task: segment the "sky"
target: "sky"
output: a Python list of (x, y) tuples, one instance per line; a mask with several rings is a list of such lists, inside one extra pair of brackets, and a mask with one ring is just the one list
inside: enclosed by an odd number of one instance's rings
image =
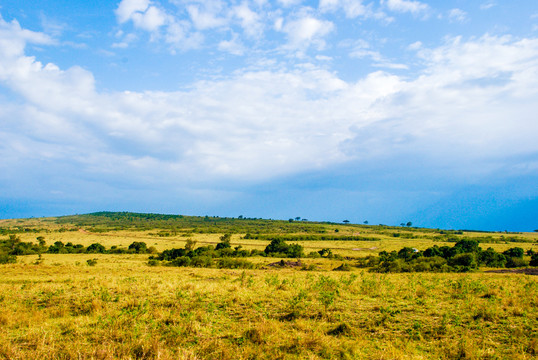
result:
[(450, 229), (532, 231), (538, 228), (538, 3), (534, 0), (423, 1), (413, 0), (124, 0), (118, 1), (0, 0), (0, 218), (38, 217), (87, 213), (101, 210), (282, 219), (300, 217), (307, 220), (397, 225), (410, 221), (416, 226)]

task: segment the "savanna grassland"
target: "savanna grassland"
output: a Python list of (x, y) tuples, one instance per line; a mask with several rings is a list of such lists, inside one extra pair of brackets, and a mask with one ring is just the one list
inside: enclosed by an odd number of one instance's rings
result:
[[(410, 247), (420, 251), (432, 246), (452, 246), (462, 239), (476, 239), (484, 249), (490, 247), (499, 253), (515, 247), (538, 251), (538, 233), (487, 233), (398, 227), (220, 218), (172, 217), (148, 214), (99, 213), (68, 217), (0, 221), (0, 239), (16, 239), (21, 242), (46, 242), (45, 249), (57, 242), (79, 244), (86, 248), (97, 242), (105, 247), (126, 250), (118, 253), (48, 253), (17, 255), (16, 262), (0, 265), (0, 358), (11, 359), (498, 359), (532, 359), (538, 357), (538, 277), (517, 273), (491, 273), (484, 267), (463, 273), (412, 272), (404, 273), (374, 273), (367, 267), (357, 267), (360, 258)], [(166, 250), (188, 246), (194, 248), (219, 245), (224, 234), (229, 234), (232, 248), (263, 251), (273, 238), (280, 237), (303, 246), (305, 254), (297, 267), (276, 267), (268, 265), (280, 261), (281, 257), (251, 256), (245, 259), (257, 265), (252, 269), (229, 269), (165, 266), (165, 262), (149, 267), (148, 258)], [(134, 242), (143, 242), (154, 249), (149, 253), (135, 253), (127, 248)], [(331, 249), (331, 256), (313, 256), (324, 249)], [(346, 271), (334, 271), (344, 263)]]

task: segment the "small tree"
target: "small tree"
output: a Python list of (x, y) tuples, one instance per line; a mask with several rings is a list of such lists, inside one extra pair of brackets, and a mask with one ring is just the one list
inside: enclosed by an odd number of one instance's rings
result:
[(133, 242), (133, 243), (129, 245), (128, 249), (133, 251), (139, 254), (142, 253), (147, 253), (147, 246), (145, 242)]
[(197, 242), (196, 241), (191, 239), (187, 239), (185, 246), (185, 249), (189, 251), (195, 250), (194, 249)]
[(513, 247), (515, 248), (511, 248), (503, 252), (504, 255), (510, 258), (522, 258), (524, 254), (524, 250), (522, 248), (518, 247)]
[(36, 238), (38, 241), (38, 243), (40, 247), (44, 247), (46, 246), (46, 242), (44, 237), (43, 236), (39, 236)]
[(87, 253), (104, 253), (106, 252), (106, 248), (102, 245), (98, 243), (94, 243), (89, 246), (88, 247), (86, 250)]
[(231, 239), (231, 235), (232, 234), (228, 233), (220, 237), (221, 242), (217, 244), (216, 249), (216, 250), (220, 250), (226, 248), (231, 248), (231, 243), (230, 245)]

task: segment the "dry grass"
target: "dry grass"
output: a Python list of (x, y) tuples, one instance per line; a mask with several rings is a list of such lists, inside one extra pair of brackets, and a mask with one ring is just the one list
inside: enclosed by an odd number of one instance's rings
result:
[[(307, 265), (315, 265), (318, 271), (300, 271), (296, 269), (266, 270), (228, 270), (158, 267), (147, 267), (147, 255), (44, 254), (41, 265), (34, 265), (38, 256), (18, 256), (18, 264), (0, 265), (0, 359), (335, 359), (532, 359), (538, 357), (538, 278), (519, 274), (373, 274), (356, 269), (351, 272), (331, 272), (342, 262), (325, 259), (303, 259)], [(188, 238), (180, 235), (165, 237), (153, 235), (160, 230), (93, 233), (83, 230), (59, 232), (60, 226), (49, 219), (0, 220), (0, 226), (31, 226), (48, 229), (40, 233), (21, 233), (21, 241), (36, 241), (37, 236), (44, 236), (48, 246), (58, 241), (87, 245), (98, 242), (109, 248), (113, 246), (126, 247), (134, 241), (143, 241), (159, 250), (182, 247)], [(379, 241), (300, 241), (306, 253), (330, 247), (335, 254), (346, 256), (374, 255), (381, 251), (400, 250), (404, 245), (422, 250), (433, 245), (454, 245), (434, 240), (428, 231), (403, 229), (381, 232), (372, 227), (359, 228), (327, 225), (328, 233), (338, 229), (338, 234), (377, 237)], [(501, 233), (486, 234), (501, 243), (481, 244), (482, 248), (492, 247), (499, 252), (516, 246), (537, 251), (538, 234), (516, 234), (534, 243), (504, 243)], [(233, 234), (231, 244), (246, 249), (263, 249), (269, 241), (241, 239), (244, 234)], [(218, 243), (220, 234), (193, 234), (198, 246)], [(412, 231), (418, 238), (408, 239), (391, 236), (392, 231), (404, 233)], [(248, 258), (254, 262), (265, 264), (280, 260), (269, 258)], [(87, 260), (94, 259), (97, 265), (88, 267)], [(468, 232), (468, 236), (487, 236)]]
[(399, 274), (381, 275), (356, 271), (349, 273), (321, 272), (303, 272), (295, 270), (256, 270), (248, 271), (155, 267), (146, 267), (143, 255), (97, 256), (97, 266), (85, 266), (86, 255), (47, 255), (47, 261), (41, 265), (20, 264), (0, 266), (0, 358), (13, 359), (275, 359), (320, 359), (324, 358), (363, 359), (532, 359), (538, 352), (538, 284), (535, 278), (523, 275), (485, 274)]

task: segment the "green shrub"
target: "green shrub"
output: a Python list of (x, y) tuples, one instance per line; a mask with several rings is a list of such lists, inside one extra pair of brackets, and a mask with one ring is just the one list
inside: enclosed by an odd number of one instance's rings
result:
[(525, 267), (529, 265), (529, 262), (521, 257), (509, 257), (507, 258), (506, 267), (509, 268), (514, 268), (521, 267)]
[(503, 252), (503, 256), (504, 255), (508, 258), (522, 258), (524, 254), (524, 250), (522, 248), (518, 247), (513, 247), (515, 248), (511, 248)]
[(0, 253), (0, 264), (3, 264), (16, 263), (16, 257), (15, 255), (11, 255), (4, 253)]
[(93, 243), (86, 249), (86, 253), (104, 253), (106, 252), (106, 248), (102, 245), (98, 243)]
[(138, 254), (142, 254), (147, 253), (147, 246), (145, 242), (134, 242), (129, 245), (128, 249)]
[(239, 269), (252, 269), (256, 267), (255, 264), (249, 261), (244, 259), (230, 258), (221, 258), (223, 259), (218, 259), (216, 264), (217, 268)]
[(529, 264), (531, 266), (538, 266), (538, 253), (533, 253), (531, 257), (531, 260)]
[(90, 266), (95, 266), (97, 263), (97, 259), (88, 259), (87, 261), (87, 265)]
[(341, 265), (333, 269), (333, 271), (351, 271), (351, 267), (347, 264), (346, 263), (342, 263)]

